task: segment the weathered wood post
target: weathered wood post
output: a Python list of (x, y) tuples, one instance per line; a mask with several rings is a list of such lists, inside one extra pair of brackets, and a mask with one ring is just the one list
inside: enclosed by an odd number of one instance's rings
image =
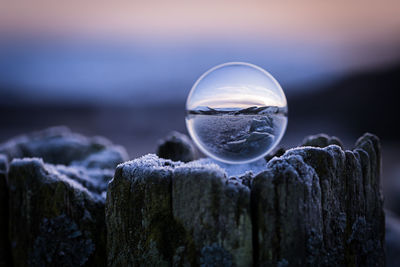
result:
[(108, 259), (109, 266), (140, 266), (145, 265), (172, 266), (308, 266), (312, 265), (321, 266), (384, 266), (384, 217), (380, 187), (380, 142), (374, 135), (366, 134), (357, 141), (354, 150), (344, 150), (339, 146), (326, 143), (327, 147), (301, 147), (289, 150), (283, 156), (274, 158), (267, 163), (265, 170), (248, 181), (249, 173), (241, 177), (229, 178), (224, 170), (216, 165), (197, 162), (184, 163), (161, 159), (153, 154), (119, 165), (107, 191), (106, 212)]

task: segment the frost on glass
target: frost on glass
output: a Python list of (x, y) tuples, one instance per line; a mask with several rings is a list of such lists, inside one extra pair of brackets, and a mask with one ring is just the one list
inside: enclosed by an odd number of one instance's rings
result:
[(258, 159), (269, 153), (280, 141), (285, 131), (287, 123), (287, 103), (285, 95), (279, 84), (268, 72), (252, 64), (235, 62), (220, 65), (213, 68), (201, 76), (194, 85), (188, 97), (186, 105), (186, 124), (191, 137), (203, 153), (217, 160), (228, 163), (247, 163)]

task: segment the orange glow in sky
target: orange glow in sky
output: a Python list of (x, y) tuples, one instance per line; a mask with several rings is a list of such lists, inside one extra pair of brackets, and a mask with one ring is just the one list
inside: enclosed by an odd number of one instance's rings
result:
[(39, 1), (8, 1), (2, 0), (0, 4), (0, 30), (16, 32), (47, 32), (61, 34), (116, 36), (145, 40), (159, 39), (166, 40), (185, 40), (209, 38), (249, 38), (268, 41), (272, 39), (295, 40), (305, 43), (309, 42), (336, 43), (361, 43), (367, 41), (397, 41), (400, 34), (400, 1), (212, 1), (100, 1)]

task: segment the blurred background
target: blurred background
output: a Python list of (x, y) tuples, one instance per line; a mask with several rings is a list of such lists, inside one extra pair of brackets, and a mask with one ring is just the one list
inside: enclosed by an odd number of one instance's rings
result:
[[(383, 175), (387, 206), (394, 212), (392, 220), (397, 223), (396, 214), (400, 214), (400, 129), (399, 125), (400, 71), (400, 1), (206, 1), (89, 1), (38, 1), (0, 1), (0, 142), (19, 134), (55, 125), (67, 125), (73, 130), (88, 135), (102, 135), (126, 147), (132, 158), (154, 151), (158, 140), (172, 130), (186, 132), (184, 119), (186, 98), (196, 79), (211, 67), (228, 61), (244, 61), (258, 65), (271, 73), (281, 84), (288, 98), (289, 112), (289, 125), (281, 145), (287, 148), (299, 144), (306, 135), (322, 132), (340, 137), (349, 150), (360, 135), (367, 131), (379, 135), (383, 145)], [(391, 230), (400, 235), (400, 226)]]

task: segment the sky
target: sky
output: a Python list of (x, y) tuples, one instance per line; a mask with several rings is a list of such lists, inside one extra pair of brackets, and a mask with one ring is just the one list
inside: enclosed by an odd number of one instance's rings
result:
[(12, 94), (34, 100), (87, 101), (142, 102), (159, 100), (170, 101), (184, 98), (197, 78), (211, 67), (228, 61), (246, 61), (263, 67), (277, 78), (284, 90), (328, 80), (350, 73), (395, 63), (400, 59), (400, 1), (190, 1), (43, 1), (12, 1), (0, 0), (0, 90), (0, 94)]
[(234, 63), (220, 65), (212, 69), (203, 75), (197, 80), (192, 89), (188, 98), (186, 105), (186, 110), (195, 110), (201, 108), (247, 108), (255, 106), (265, 106), (286, 107), (287, 103), (286, 99), (279, 84), (270, 74), (261, 69), (258, 66), (236, 62)]
[(279, 38), (286, 39), (301, 39), (305, 42), (310, 39), (320, 42), (340, 42), (349, 43), (382, 38), (393, 39), (399, 32), (400, 20), (399, 15), (400, 5), (399, 1), (301, 1), (182, 1), (105, 1), (101, 0), (93, 1), (45, 1), (41, 0), (31, 1), (6, 1), (2, 0), (0, 12), (1, 28), (6, 30), (10, 29), (14, 31), (46, 31), (63, 34), (67, 33), (87, 35), (95, 34), (132, 37), (143, 39), (168, 39), (172, 41), (177, 38), (182, 40), (193, 39), (234, 37), (238, 36), (259, 39)]

